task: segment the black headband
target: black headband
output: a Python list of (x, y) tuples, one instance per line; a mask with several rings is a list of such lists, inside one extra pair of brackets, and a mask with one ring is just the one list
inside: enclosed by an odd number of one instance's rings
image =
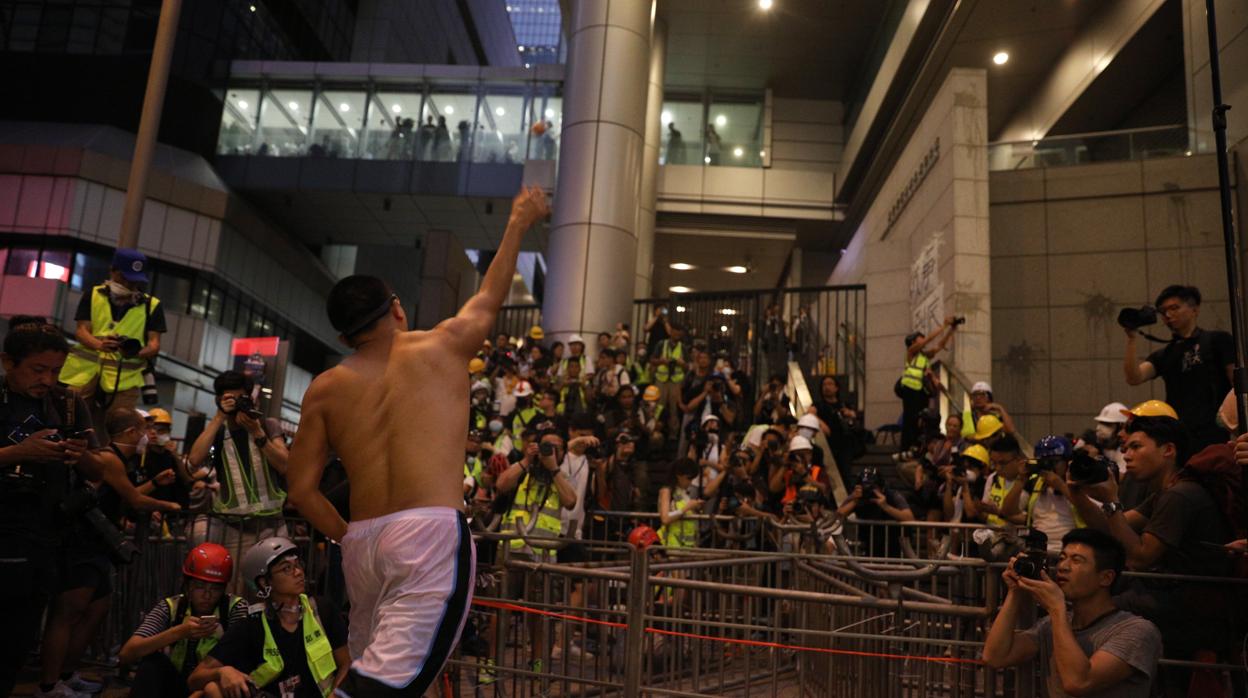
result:
[(397, 294), (391, 294), (385, 301), (385, 302), (369, 313), (347, 329), (342, 331), (343, 336), (349, 339), (363, 330), (386, 314), (394, 301), (398, 300)]

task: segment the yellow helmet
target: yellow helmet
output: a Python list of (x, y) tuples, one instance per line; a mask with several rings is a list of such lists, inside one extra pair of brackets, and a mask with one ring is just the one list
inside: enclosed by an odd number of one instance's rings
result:
[(645, 390), (643, 394), (643, 398), (645, 401), (654, 402), (658, 401), (660, 396), (660, 391), (658, 387), (654, 385), (650, 385)]
[(992, 414), (985, 414), (978, 419), (973, 439), (982, 441), (989, 438), (1003, 428), (1003, 424), (997, 416)]
[(1172, 406), (1161, 400), (1152, 399), (1143, 402), (1124, 412), (1129, 417), (1166, 417), (1178, 419), (1177, 413)]
[(977, 461), (986, 467), (989, 465), (989, 455), (987, 450), (983, 445), (975, 444), (966, 448), (961, 454), (962, 456), (973, 459)]
[(169, 412), (161, 408), (153, 408), (148, 412), (153, 424), (160, 425), (172, 425), (173, 421)]
[(468, 363), (468, 370), (470, 374), (475, 374), (483, 372), (485, 369), (485, 362), (479, 358), (473, 358)]
[(544, 332), (540, 325), (533, 325), (530, 329), (528, 334), (529, 338), (536, 341), (540, 341), (544, 339)]

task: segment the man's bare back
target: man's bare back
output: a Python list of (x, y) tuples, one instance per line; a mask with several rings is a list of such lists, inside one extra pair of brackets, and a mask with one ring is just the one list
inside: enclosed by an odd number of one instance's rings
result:
[(525, 189), (514, 199), (507, 231), (479, 290), (456, 315), (428, 331), (406, 331), (407, 319), (396, 296), (374, 309), (364, 308), (367, 329), (352, 334), (339, 327), (355, 351), (340, 364), (316, 377), (304, 396), (299, 429), (291, 448), (288, 499), (320, 531), (339, 541), (348, 527), (319, 490), (320, 477), (331, 452), (345, 464), (351, 488), (351, 518), (359, 521), (419, 507), (448, 507), (463, 511), (464, 436), (467, 432), (469, 388), (467, 362), (482, 345), (509, 290), (523, 232), (550, 212), (541, 189)]

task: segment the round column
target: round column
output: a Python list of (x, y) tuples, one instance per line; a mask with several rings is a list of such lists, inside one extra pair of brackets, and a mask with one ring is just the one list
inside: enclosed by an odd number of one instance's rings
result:
[(635, 298), (648, 298), (655, 295), (652, 287), (653, 271), (653, 253), (655, 234), (657, 199), (657, 180), (662, 134), (662, 125), (661, 121), (666, 53), (666, 22), (656, 18), (652, 29), (645, 133), (638, 214), (636, 268), (634, 294)]
[(549, 336), (564, 341), (573, 333), (582, 333), (592, 354), (595, 333), (613, 331), (616, 323), (631, 321), (638, 243), (637, 228), (647, 104), (647, 76), (650, 63), (650, 36), (655, 0), (577, 0), (573, 2), (567, 70), (564, 83), (563, 124), (553, 218), (546, 257), (548, 266), (541, 323)]

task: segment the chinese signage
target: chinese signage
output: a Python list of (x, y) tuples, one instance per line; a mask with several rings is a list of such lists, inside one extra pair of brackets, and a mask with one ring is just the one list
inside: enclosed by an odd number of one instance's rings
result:
[(926, 333), (940, 325), (943, 317), (943, 285), (939, 279), (939, 251), (941, 240), (940, 234), (936, 234), (920, 253), (912, 265), (910, 283), (911, 330)]

